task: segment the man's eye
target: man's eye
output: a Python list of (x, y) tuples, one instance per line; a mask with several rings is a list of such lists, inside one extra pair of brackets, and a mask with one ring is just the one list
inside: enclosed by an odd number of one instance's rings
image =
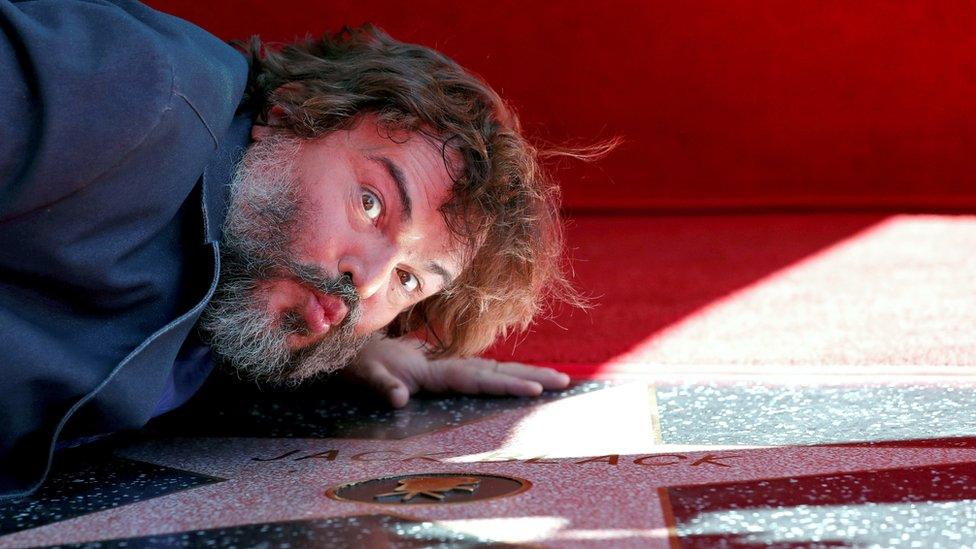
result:
[(382, 212), (382, 205), (378, 196), (372, 192), (364, 189), (361, 196), (363, 209), (367, 217), (372, 220), (376, 220)]
[(415, 291), (419, 285), (419, 281), (416, 276), (411, 273), (402, 270), (398, 270), (397, 274), (400, 282), (403, 287), (406, 291), (411, 292)]

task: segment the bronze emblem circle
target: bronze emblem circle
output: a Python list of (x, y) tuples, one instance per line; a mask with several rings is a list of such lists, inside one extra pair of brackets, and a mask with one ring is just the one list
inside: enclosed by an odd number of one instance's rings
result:
[(525, 479), (504, 475), (461, 472), (436, 472), (407, 474), (375, 478), (333, 486), (324, 493), (327, 497), (339, 501), (388, 505), (437, 505), (475, 502), (516, 495), (530, 489), (533, 483)]

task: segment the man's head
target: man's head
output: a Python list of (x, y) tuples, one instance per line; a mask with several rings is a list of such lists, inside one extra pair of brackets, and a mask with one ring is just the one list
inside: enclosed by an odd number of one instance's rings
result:
[(245, 102), (258, 113), (251, 145), (234, 180), (224, 238), (222, 277), (217, 294), (205, 316), (204, 328), (216, 351), (249, 376), (277, 380), (297, 380), (342, 367), (375, 331), (395, 337), (412, 332), (427, 340), (436, 354), (471, 354), (479, 351), (513, 327), (524, 328), (533, 317), (546, 290), (558, 296), (571, 295), (560, 271), (561, 236), (557, 210), (557, 188), (545, 179), (537, 166), (537, 151), (524, 140), (514, 115), (487, 85), (433, 49), (397, 42), (370, 26), (271, 51), (251, 40), (251, 76)]

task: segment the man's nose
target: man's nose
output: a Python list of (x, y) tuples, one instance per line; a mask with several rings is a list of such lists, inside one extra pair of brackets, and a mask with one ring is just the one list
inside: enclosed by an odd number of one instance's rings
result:
[(390, 242), (383, 240), (375, 240), (357, 250), (352, 250), (340, 259), (338, 267), (340, 273), (347, 273), (356, 289), (360, 299), (366, 300), (379, 291), (388, 283), (391, 277), (392, 270), (395, 266), (396, 248)]

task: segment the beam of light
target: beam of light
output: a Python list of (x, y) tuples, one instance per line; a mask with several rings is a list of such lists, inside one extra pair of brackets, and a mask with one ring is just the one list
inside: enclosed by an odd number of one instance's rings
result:
[(438, 520), (437, 524), (452, 531), (498, 542), (517, 543), (538, 542), (552, 537), (570, 523), (569, 518), (550, 516), (528, 516), (526, 517), (506, 517), (448, 520)]
[(540, 405), (515, 424), (505, 442), (492, 451), (456, 457), (444, 461), (459, 463), (524, 459), (543, 456), (550, 459), (568, 458), (581, 458), (611, 454), (630, 455), (687, 451), (752, 448), (763, 447), (758, 445), (683, 445), (663, 444), (656, 426), (657, 407), (651, 387), (642, 383), (630, 383)]
[(701, 371), (700, 365), (719, 364), (755, 375), (815, 374), (822, 364), (838, 364), (833, 373), (859, 374), (865, 366), (901, 367), (906, 375), (925, 374), (922, 365), (944, 371), (964, 365), (968, 375), (974, 374), (972, 331), (967, 328), (976, 305), (976, 216), (897, 215), (712, 303), (603, 364), (599, 372), (645, 373), (675, 369), (675, 373)]
[(438, 520), (437, 524), (452, 531), (497, 542), (514, 543), (546, 542), (557, 541), (640, 540), (665, 540), (668, 536), (668, 528), (639, 529), (617, 528), (585, 529), (570, 528), (570, 520), (564, 517), (546, 516), (527, 516), (525, 517), (506, 517), (448, 520)]

